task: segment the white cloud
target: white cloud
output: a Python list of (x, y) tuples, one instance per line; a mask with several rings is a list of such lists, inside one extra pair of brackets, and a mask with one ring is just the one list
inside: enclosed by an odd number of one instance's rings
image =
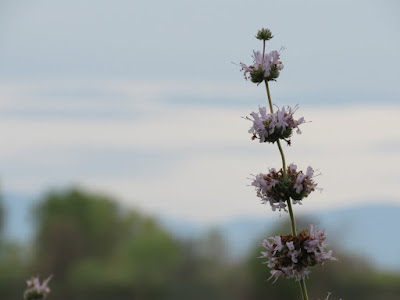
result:
[[(22, 95), (10, 93), (0, 112), (7, 113), (12, 105), (31, 103), (28, 118), (18, 114), (7, 116), (0, 120), (0, 135), (2, 139), (0, 154), (3, 188), (12, 191), (38, 193), (49, 187), (75, 183), (115, 195), (125, 203), (139, 207), (151, 213), (159, 213), (211, 222), (242, 215), (256, 215), (271, 214), (269, 208), (261, 206), (246, 177), (281, 165), (279, 153), (275, 145), (260, 144), (251, 140), (247, 133), (250, 123), (240, 118), (255, 108), (210, 106), (204, 105), (171, 105), (163, 100), (164, 94), (179, 95), (192, 90), (186, 86), (180, 89), (178, 82), (174, 85), (155, 85), (153, 89), (144, 83), (115, 82), (102, 85), (99, 90), (112, 86), (116, 93), (132, 95), (131, 101), (114, 103), (111, 99), (103, 101), (97, 106), (95, 101), (87, 104), (101, 111), (109, 109), (130, 111), (140, 117), (120, 120), (114, 118), (76, 119), (72, 115), (57, 118), (59, 112), (51, 117), (35, 118), (31, 117), (40, 109), (34, 105), (35, 101), (59, 101), (65, 110), (71, 109), (72, 114), (79, 106), (79, 101), (70, 103), (66, 100), (29, 98), (29, 94)], [(400, 105), (342, 106), (301, 106), (296, 114), (312, 122), (302, 125), (303, 134), (292, 137), (292, 148), (285, 147), (287, 162), (294, 162), (303, 170), (310, 164), (324, 175), (316, 179), (324, 190), (321, 194), (317, 192), (304, 201), (303, 207), (295, 207), (299, 211), (304, 211), (365, 203), (372, 200), (400, 202), (397, 195), (399, 156), (397, 152), (385, 149), (386, 145), (400, 145), (400, 133), (397, 128)], [(224, 96), (224, 90), (217, 86), (210, 85), (208, 89), (198, 95), (199, 99), (215, 94)], [(147, 95), (145, 105), (140, 97)]]

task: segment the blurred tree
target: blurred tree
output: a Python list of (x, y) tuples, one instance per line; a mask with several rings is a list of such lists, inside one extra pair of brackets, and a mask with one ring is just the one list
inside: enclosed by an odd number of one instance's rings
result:
[(19, 291), (25, 289), (25, 275), (27, 271), (27, 261), (28, 257), (25, 252), (23, 247), (12, 241), (7, 240), (4, 227), (6, 214), (2, 195), (0, 192), (0, 299), (17, 299), (21, 297), (21, 292)]
[(104, 196), (86, 193), (77, 189), (73, 189), (62, 192), (50, 192), (35, 210), (38, 231), (36, 240), (38, 264), (43, 272), (57, 274), (57, 277), (62, 278), (65, 274), (68, 267), (75, 261), (87, 256), (94, 257), (104, 257), (110, 254), (118, 239), (122, 224), (119, 215), (117, 206), (113, 200)]
[(127, 210), (122, 211), (112, 199), (102, 195), (92, 194), (76, 189), (72, 189), (62, 192), (50, 192), (36, 209), (36, 217), (38, 229), (36, 242), (37, 246), (36, 268), (47, 274), (55, 274), (56, 282), (63, 282), (63, 286), (57, 287), (52, 295), (53, 299), (121, 299), (155, 299), (167, 293), (171, 283), (175, 279), (181, 256), (181, 245), (176, 241), (154, 221), (135, 212)]
[[(218, 300), (222, 299), (239, 300), (251, 300), (268, 299), (273, 300), (300, 299), (299, 285), (292, 280), (280, 279), (276, 282), (268, 281), (270, 269), (259, 259), (261, 247), (255, 247), (244, 262), (229, 259), (229, 252), (222, 233), (215, 229), (208, 232), (203, 237), (179, 241), (167, 232), (153, 219), (131, 210), (120, 208), (112, 198), (75, 189), (68, 190), (48, 193), (35, 209), (37, 232), (35, 239), (36, 251), (28, 244), (25, 249), (8, 241), (0, 249), (0, 299), (19, 299), (25, 287), (25, 279), (33, 275), (55, 275), (50, 284), (52, 291), (49, 299), (54, 300), (177, 300), (181, 299), (200, 300)], [(365, 260), (340, 251), (340, 242), (329, 240), (330, 248), (334, 249), (334, 255), (339, 258), (339, 262), (328, 262), (323, 268), (313, 268), (308, 282), (310, 299), (324, 299), (329, 291), (333, 293), (330, 299), (370, 300), (375, 299), (396, 300), (400, 292), (400, 279), (398, 275), (380, 273), (367, 264)], [(287, 223), (282, 223), (260, 238), (260, 243), (264, 238), (281, 233), (286, 233), (291, 226)], [(307, 228), (310, 221), (298, 219), (298, 228)]]
[(227, 251), (228, 253), (227, 245), (222, 234), (218, 229), (214, 228), (207, 232), (202, 238), (189, 240), (185, 242), (183, 257), (180, 267), (177, 280), (169, 293), (165, 299), (171, 300), (182, 299), (201, 300), (205, 299), (210, 300), (230, 299), (232, 300), (237, 299), (240, 284), (236, 284), (240, 280), (236, 280), (242, 266), (237, 267), (229, 261)]
[(4, 231), (5, 217), (5, 213), (3, 199), (1, 192), (1, 189), (0, 192), (0, 247), (2, 243), (3, 240), (4, 242)]
[(28, 269), (27, 257), (25, 249), (21, 246), (16, 244), (9, 241), (4, 241), (0, 247), (0, 299), (22, 299), (22, 293), (26, 286), (26, 277), (29, 272)]
[(214, 265), (223, 265), (227, 262), (228, 254), (227, 244), (221, 231), (216, 228), (212, 228), (207, 232), (203, 238), (198, 241), (196, 249), (196, 254), (209, 262)]

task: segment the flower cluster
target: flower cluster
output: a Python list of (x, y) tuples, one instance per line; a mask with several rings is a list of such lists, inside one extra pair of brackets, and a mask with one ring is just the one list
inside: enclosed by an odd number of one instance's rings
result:
[(51, 278), (51, 276), (50, 276), (45, 280), (44, 280), (42, 284), (40, 284), (39, 277), (34, 277), (29, 280), (27, 280), (27, 288), (24, 294), (24, 300), (41, 300), (45, 299), (50, 292), (50, 290), (48, 286), (47, 285)]
[(257, 196), (261, 198), (263, 203), (270, 203), (272, 211), (284, 209), (285, 210), (286, 206), (285, 202), (291, 200), (292, 198), (293, 204), (301, 204), (301, 200), (309, 195), (313, 191), (315, 190), (317, 185), (313, 179), (314, 175), (314, 171), (311, 167), (307, 167), (307, 171), (304, 175), (303, 171), (297, 171), (297, 166), (293, 164), (290, 164), (285, 174), (282, 168), (278, 172), (275, 168), (270, 169), (268, 174), (257, 174), (251, 185), (256, 187)]
[(276, 111), (278, 112), (267, 114), (266, 111), (267, 111), (265, 107), (259, 107), (259, 113), (253, 112), (250, 114), (252, 118), (247, 117), (245, 118), (253, 122), (253, 124), (249, 131), (249, 133), (253, 134), (252, 140), (258, 138), (261, 144), (263, 142), (268, 142), (273, 143), (280, 139), (285, 139), (289, 138), (292, 134), (294, 128), (298, 128), (297, 129), (296, 133), (301, 134), (301, 130), (297, 127), (305, 122), (303, 117), (297, 120), (293, 119), (293, 115), (297, 109), (297, 105), (294, 109), (287, 107), (287, 111), (283, 106), (281, 110)]
[(279, 73), (284, 67), (281, 61), (279, 60), (281, 51), (274, 50), (268, 54), (264, 54), (259, 51), (253, 51), (253, 58), (254, 60), (253, 65), (248, 66), (241, 62), (240, 65), (244, 73), (245, 78), (247, 79), (246, 73), (250, 73), (251, 82), (259, 84), (265, 80), (269, 81), (274, 80), (279, 77)]
[(263, 255), (259, 258), (268, 258), (267, 264), (272, 269), (270, 278), (275, 277), (276, 281), (279, 277), (288, 278), (295, 278), (296, 280), (300, 280), (308, 275), (310, 272), (307, 268), (316, 265), (323, 265), (326, 260), (338, 260), (332, 256), (332, 251), (325, 252), (326, 243), (325, 242), (326, 236), (324, 230), (316, 230), (312, 224), (310, 231), (304, 230), (296, 236), (290, 235), (283, 235), (272, 237), (263, 241), (262, 246), (268, 251), (260, 253)]
[[(309, 166), (305, 172), (297, 170), (297, 166), (293, 164), (286, 167), (285, 157), (280, 140), (285, 140), (290, 147), (290, 138), (295, 128), (297, 133), (302, 134), (298, 126), (305, 122), (303, 117), (296, 120), (293, 116), (298, 107), (283, 107), (274, 113), (269, 87), (269, 81), (275, 81), (279, 76), (284, 66), (280, 60), (280, 55), (282, 50), (265, 53), (266, 42), (273, 37), (272, 33), (269, 29), (263, 28), (257, 32), (256, 38), (263, 42), (263, 52), (253, 51), (253, 65), (247, 65), (241, 62), (240, 66), (246, 80), (250, 77), (252, 82), (258, 84), (265, 82), (269, 105), (271, 113), (267, 114), (267, 107), (259, 107), (258, 112), (252, 112), (246, 119), (253, 123), (249, 131), (252, 136), (252, 140), (259, 139), (259, 143), (277, 143), (284, 167), (278, 171), (272, 167), (266, 175), (262, 173), (255, 175), (251, 185), (255, 187), (257, 194), (263, 204), (269, 203), (273, 211), (289, 210), (292, 229), (292, 234), (275, 236), (267, 239), (261, 244), (266, 250), (260, 258), (267, 258), (266, 264), (272, 269), (270, 278), (275, 277), (276, 281), (279, 277), (288, 278), (293, 278), (301, 282), (301, 290), (303, 299), (308, 299), (304, 278), (310, 273), (309, 268), (315, 265), (323, 265), (326, 260), (336, 260), (332, 255), (332, 251), (325, 252), (325, 231), (315, 230), (312, 225), (310, 231), (304, 230), (297, 234), (293, 212), (292, 204), (302, 204), (302, 200), (315, 190), (319, 189), (314, 181), (314, 170)], [(329, 296), (324, 300), (328, 300)]]

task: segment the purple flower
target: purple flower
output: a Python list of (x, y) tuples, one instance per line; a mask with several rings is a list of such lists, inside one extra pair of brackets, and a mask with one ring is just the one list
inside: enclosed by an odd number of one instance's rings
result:
[(243, 68), (240, 70), (244, 71), (244, 76), (247, 81), (247, 73), (250, 73), (251, 80), (255, 83), (259, 83), (265, 80), (269, 81), (270, 80), (275, 80), (279, 75), (279, 73), (284, 67), (281, 61), (279, 60), (281, 51), (285, 48), (282, 47), (279, 52), (275, 50), (267, 54), (263, 54), (259, 51), (253, 51), (253, 65), (247, 65), (241, 62), (240, 65)]
[(274, 113), (266, 114), (266, 107), (259, 107), (259, 112), (253, 112), (249, 115), (253, 118), (246, 117), (246, 119), (254, 123), (252, 125), (248, 132), (252, 134), (252, 139), (259, 139), (260, 143), (264, 142), (268, 142), (273, 143), (280, 139), (286, 140), (292, 135), (293, 129), (297, 128), (297, 133), (301, 135), (301, 130), (297, 127), (305, 122), (303, 117), (298, 120), (294, 119), (293, 115), (296, 111), (298, 107), (296, 106), (295, 108), (287, 107), (287, 109), (284, 107)]
[(39, 276), (31, 278), (31, 279), (26, 281), (27, 283), (27, 290), (25, 291), (24, 298), (25, 300), (36, 299), (45, 299), (48, 294), (50, 293), (50, 289), (48, 286), (49, 281), (51, 280), (52, 276), (50, 276), (45, 280), (41, 284), (39, 280)]
[(310, 274), (310, 270), (307, 268), (317, 265), (323, 265), (326, 260), (338, 260), (332, 256), (332, 251), (325, 252), (326, 243), (325, 245), (325, 231), (321, 230), (316, 230), (312, 224), (310, 231), (304, 230), (296, 236), (290, 235), (292, 234), (277, 236), (264, 240), (261, 246), (268, 250), (260, 253), (263, 255), (259, 258), (266, 258), (268, 267), (272, 268), (270, 278), (275, 277), (276, 281), (279, 277), (288, 278), (295, 278), (296, 280), (300, 280)]
[(257, 195), (261, 200), (263, 204), (269, 203), (273, 211), (278, 210), (286, 210), (286, 202), (292, 199), (293, 204), (301, 204), (301, 200), (307, 197), (313, 190), (318, 189), (317, 185), (314, 181), (314, 170), (309, 166), (305, 175), (302, 171), (297, 171), (297, 166), (293, 164), (289, 164), (285, 175), (282, 168), (278, 171), (275, 169), (270, 169), (267, 174), (259, 173), (261, 174), (256, 175), (251, 185), (255, 187)]

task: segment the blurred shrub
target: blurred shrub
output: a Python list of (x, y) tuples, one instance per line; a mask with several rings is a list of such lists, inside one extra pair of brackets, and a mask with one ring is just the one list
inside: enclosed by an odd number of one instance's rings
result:
[[(16, 245), (4, 240), (0, 244), (0, 299), (20, 299), (25, 286), (25, 279), (37, 274), (43, 276), (55, 274), (50, 286), (52, 291), (48, 299), (55, 300), (159, 300), (189, 299), (194, 300), (258, 300), (262, 299), (277, 300), (287, 300), (300, 299), (299, 285), (292, 280), (280, 279), (276, 282), (268, 281), (270, 269), (258, 258), (262, 249), (256, 245), (244, 260), (231, 259), (222, 231), (212, 229), (199, 239), (177, 240), (153, 219), (130, 209), (121, 209), (112, 198), (77, 189), (47, 193), (34, 210), (37, 233), (32, 245)], [(371, 300), (375, 299), (396, 300), (400, 292), (400, 276), (376, 272), (364, 259), (344, 253), (335, 241), (329, 241), (335, 257), (340, 258), (339, 262), (329, 262), (322, 268), (313, 268), (308, 283), (310, 300), (324, 299), (328, 292), (332, 292), (331, 299)], [(286, 232), (291, 228), (288, 223), (282, 223), (259, 239)], [(299, 220), (298, 228), (308, 227), (309, 220)]]
[(77, 189), (60, 192), (53, 192), (48, 194), (43, 201), (36, 209), (36, 217), (38, 230), (36, 242), (37, 250), (37, 256), (35, 262), (35, 268), (44, 274), (53, 273), (60, 286), (54, 288), (53, 299), (108, 299), (112, 296), (118, 295), (118, 299), (151, 299), (165, 292), (169, 287), (178, 269), (181, 253), (180, 244), (153, 220), (134, 212), (120, 210), (113, 200), (105, 196), (88, 193)]

